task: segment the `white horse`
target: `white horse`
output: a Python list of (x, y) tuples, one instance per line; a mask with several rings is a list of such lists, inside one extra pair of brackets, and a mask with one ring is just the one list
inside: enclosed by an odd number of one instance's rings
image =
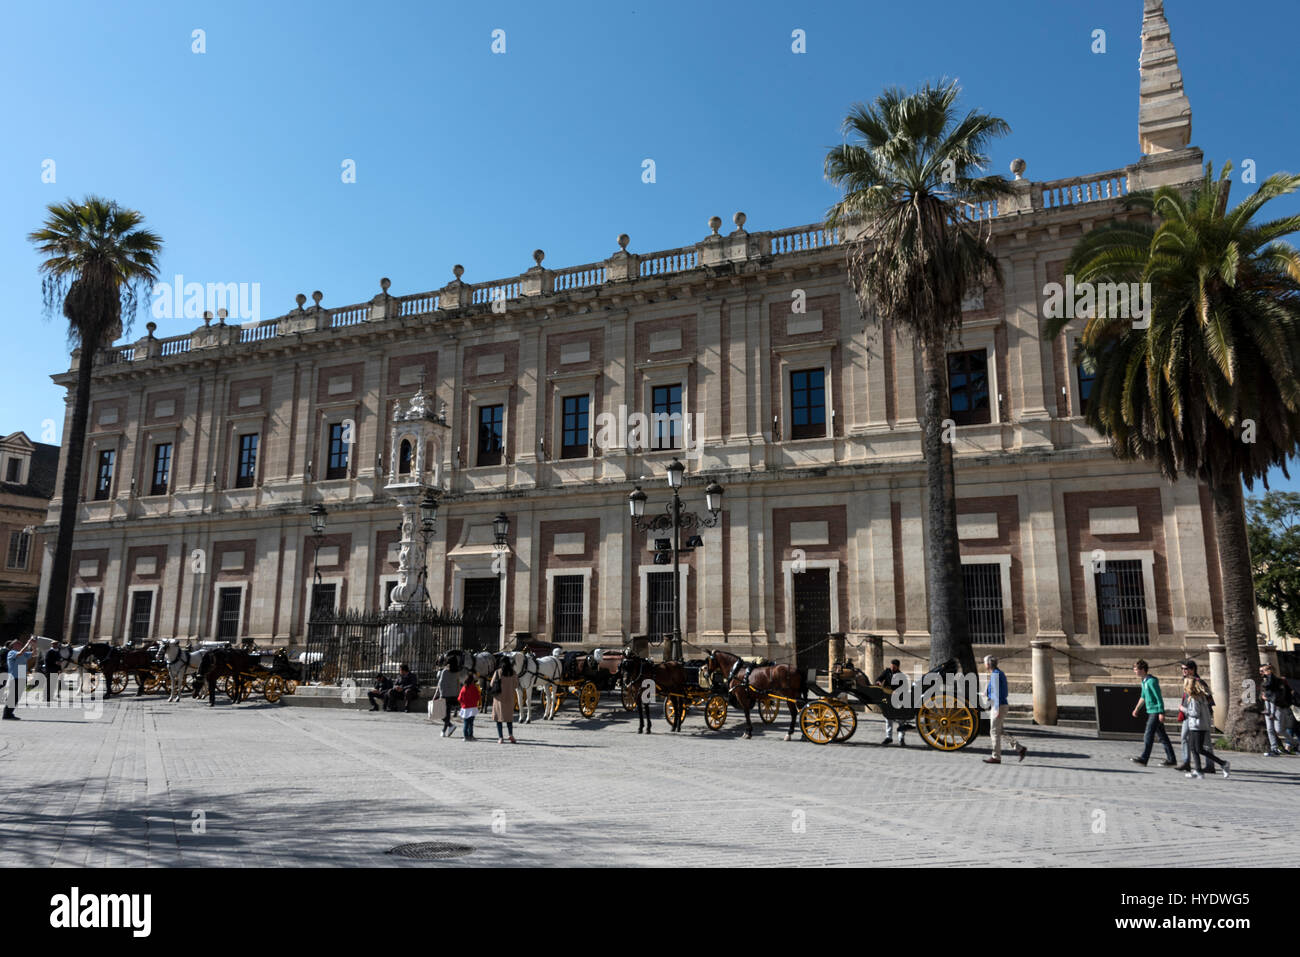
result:
[(69, 643), (61, 643), (57, 646), (57, 657), (53, 662), (59, 676), (74, 668), (77, 675), (77, 688), (79, 692), (84, 690), (85, 673), (85, 666), (93, 659), (89, 652), (89, 644), (73, 645)]
[(561, 678), (563, 667), (562, 660), (553, 654), (539, 658), (524, 652), (508, 653), (514, 665), (514, 670), (519, 679), (517, 694), (520, 711), (524, 718), (523, 723), (531, 723), (531, 702), (533, 689), (540, 684), (544, 703), (543, 720), (551, 720), (554, 716), (558, 701), (556, 682)]
[(198, 673), (202, 660), (209, 650), (205, 648), (195, 651), (181, 647), (178, 639), (172, 638), (164, 641), (162, 655), (168, 672), (169, 690), (168, 702), (179, 701), (184, 685), (184, 679), (187, 673)]

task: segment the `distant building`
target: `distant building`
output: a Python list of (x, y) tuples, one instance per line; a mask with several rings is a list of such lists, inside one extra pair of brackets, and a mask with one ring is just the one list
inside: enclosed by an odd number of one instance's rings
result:
[(0, 547), (4, 547), (4, 558), (0, 568), (0, 602), (3, 606), (3, 617), (0, 621), (0, 639), (12, 639), (22, 631), (33, 627), (44, 552), (40, 545), (37, 531), (45, 523), (50, 500), (54, 494), (60, 450), (58, 446), (34, 443), (21, 430), (0, 439)]
[[(726, 487), (720, 525), (697, 530), (703, 544), (684, 557), (680, 578), (687, 658), (710, 646), (824, 664), (828, 633), (845, 633), (851, 647), (880, 635), (886, 654), (928, 654), (925, 474), (921, 455), (922, 373), (913, 342), (863, 320), (847, 279), (842, 236), (817, 224), (752, 233), (738, 212), (728, 233), (715, 216), (705, 238), (676, 249), (637, 253), (625, 235), (607, 259), (551, 270), (539, 250), (523, 274), (469, 285), (456, 275), (444, 288), (395, 298), (383, 287), (370, 301), (331, 309), (318, 291), (284, 316), (240, 327), (209, 320), (189, 334), (113, 347), (96, 363), (68, 609), (74, 639), (251, 637), (262, 643), (302, 643), (312, 601), (343, 609), (385, 608), (412, 541), (385, 486), (398, 474), (445, 490), (427, 573), (434, 605), (498, 614), (501, 642), (517, 631), (573, 647), (620, 646), (633, 635), (671, 632), (672, 575), (656, 558), (656, 534), (632, 529), (627, 496), (641, 485), (650, 516), (669, 502), (664, 470), (676, 456), (687, 466), (686, 508), (702, 512), (709, 478)], [(1223, 607), (1209, 497), (1194, 481), (1166, 484), (1150, 466), (1120, 462), (1083, 420), (1092, 378), (1071, 359), (1083, 318), (1055, 342), (1041, 335), (1046, 287), (1070, 288), (1062, 266), (1084, 232), (1123, 213), (1129, 191), (1198, 180), (1204, 158), (1189, 142), (1191, 117), (1161, 4), (1148, 0), (1143, 26), (1138, 163), (1090, 175), (1034, 183), (1017, 161), (1013, 196), (973, 211), (989, 228), (1005, 281), (966, 302), (962, 337), (947, 359), (955, 432), (958, 519), (968, 607), (978, 652), (995, 651), (1014, 675), (1028, 672), (1030, 641), (1051, 640), (1063, 684), (1127, 674), (1136, 655), (1172, 660), (1221, 639)], [(447, 409), (445, 442), (398, 449), (398, 425), (414, 395)], [(316, 555), (306, 510), (319, 502), (330, 516)], [(492, 519), (503, 512), (511, 522), (505, 558), (494, 555)], [(54, 380), (72, 390), (76, 366)], [(322, 584), (311, 592), (317, 556)]]

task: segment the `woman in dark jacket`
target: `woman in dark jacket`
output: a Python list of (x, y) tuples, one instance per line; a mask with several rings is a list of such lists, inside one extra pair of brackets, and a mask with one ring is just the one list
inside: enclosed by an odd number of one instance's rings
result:
[(431, 714), (436, 716), (440, 707), (443, 723), (440, 737), (450, 737), (454, 732), (452, 717), (455, 710), (460, 684), (456, 674), (445, 666), (439, 672), (436, 679), (436, 685), (431, 705)]

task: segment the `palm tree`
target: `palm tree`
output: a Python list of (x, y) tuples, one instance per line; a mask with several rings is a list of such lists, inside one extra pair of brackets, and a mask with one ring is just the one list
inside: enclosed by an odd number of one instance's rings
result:
[(111, 343), (130, 326), (142, 294), (147, 294), (157, 278), (157, 257), (163, 245), (160, 236), (142, 227), (143, 215), (92, 194), (79, 202), (49, 204), (43, 227), (27, 236), (45, 258), (41, 265), (43, 300), (47, 317), (59, 306), (69, 323), (68, 342), (80, 351), (76, 393), (70, 433), (64, 437), (68, 450), (61, 487), (61, 504), (58, 535), (47, 596), (43, 633), (57, 640), (64, 637), (65, 612), (94, 360), (98, 351)]
[(960, 330), (963, 298), (1001, 277), (996, 259), (989, 247), (989, 235), (972, 213), (975, 205), (1013, 192), (1003, 178), (972, 176), (987, 165), (987, 143), (1011, 131), (1004, 119), (973, 111), (959, 117), (955, 106), (961, 91), (956, 83), (947, 81), (909, 93), (896, 88), (887, 89), (871, 104), (854, 104), (843, 124), (844, 133), (858, 138), (831, 149), (825, 161), (825, 175), (845, 196), (827, 212), (827, 225), (857, 230), (856, 238), (847, 244), (849, 274), (864, 314), (873, 314), (889, 329), (907, 328), (920, 346), (924, 376), (923, 454), (927, 480), (928, 533), (926, 540), (927, 591), (932, 665), (955, 657), (968, 672), (974, 670), (957, 535), (951, 425), (946, 352)]
[[(1150, 282), (1149, 327), (1136, 329), (1130, 318), (1099, 313), (1086, 323), (1080, 342), (1080, 360), (1098, 370), (1086, 421), (1108, 438), (1119, 458), (1152, 461), (1171, 482), (1182, 473), (1206, 484), (1210, 492), (1224, 599), (1224, 632), (1230, 689), (1226, 732), (1236, 748), (1262, 751), (1266, 745), (1259, 704), (1256, 610), (1243, 491), (1275, 465), (1284, 467), (1300, 437), (1300, 254), (1281, 238), (1300, 228), (1300, 214), (1260, 223), (1254, 219), (1266, 202), (1300, 188), (1300, 176), (1276, 174), (1229, 212), (1230, 163), (1216, 180), (1208, 163), (1202, 183), (1185, 193), (1171, 187), (1128, 197), (1126, 203), (1144, 216), (1103, 226), (1079, 240), (1066, 267), (1077, 282)], [(1066, 320), (1049, 322), (1047, 332), (1057, 336)]]

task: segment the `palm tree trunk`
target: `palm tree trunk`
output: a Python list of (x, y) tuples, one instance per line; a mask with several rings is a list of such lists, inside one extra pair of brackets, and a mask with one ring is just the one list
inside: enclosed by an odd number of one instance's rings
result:
[(960, 662), (963, 672), (975, 672), (975, 665), (967, 618), (956, 521), (953, 444), (945, 439), (944, 421), (950, 417), (945, 343), (940, 335), (921, 343), (925, 393), (923, 432), (923, 454), (926, 468), (928, 523), (926, 541), (927, 592), (931, 641), (931, 665), (935, 666), (954, 657)]
[(1226, 734), (1232, 747), (1239, 750), (1259, 752), (1267, 750), (1267, 738), (1263, 722), (1259, 674), (1260, 663), (1256, 619), (1255, 597), (1244, 507), (1244, 498), (1240, 477), (1234, 474), (1211, 487), (1214, 526), (1217, 540), (1224, 599), (1224, 641), (1226, 648), (1229, 694)]
[(90, 400), (94, 349), (83, 347), (79, 359), (77, 386), (70, 432), (64, 437), (68, 450), (61, 487), (61, 501), (58, 534), (46, 600), (43, 635), (58, 641), (64, 640), (73, 539), (80, 500), (79, 494), (84, 452), (84, 445)]

